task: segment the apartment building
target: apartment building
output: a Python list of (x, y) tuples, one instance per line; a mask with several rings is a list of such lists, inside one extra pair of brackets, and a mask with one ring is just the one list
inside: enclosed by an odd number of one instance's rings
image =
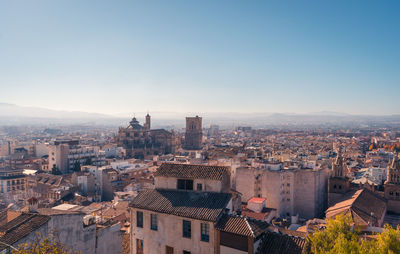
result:
[(23, 174), (23, 170), (6, 168), (1, 168), (0, 171), (0, 194), (8, 193), (18, 191), (25, 191), (27, 186), (26, 176)]
[(217, 236), (216, 223), (223, 214), (232, 212), (232, 195), (230, 191), (230, 174), (229, 167), (181, 164), (173, 164), (163, 163), (155, 174), (155, 190), (143, 190), (130, 204), (131, 214), (131, 232), (130, 239), (131, 253), (143, 254), (160, 253), (215, 253), (219, 241)]
[(78, 140), (59, 140), (54, 142), (54, 145), (49, 145), (49, 170), (51, 170), (55, 167), (63, 173), (67, 173), (69, 171), (74, 171), (80, 170), (80, 166), (86, 165), (103, 166), (106, 164), (105, 159), (105, 152), (101, 150), (98, 146), (80, 145)]

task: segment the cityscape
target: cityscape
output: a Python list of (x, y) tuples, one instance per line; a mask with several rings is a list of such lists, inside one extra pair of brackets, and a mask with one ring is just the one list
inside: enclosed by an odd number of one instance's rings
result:
[(399, 2), (347, 1), (326, 2), (228, 1), (11, 1), (0, 2), (0, 254), (51, 253), (114, 254), (313, 254), (331, 253), (366, 254), (400, 253), (400, 63)]

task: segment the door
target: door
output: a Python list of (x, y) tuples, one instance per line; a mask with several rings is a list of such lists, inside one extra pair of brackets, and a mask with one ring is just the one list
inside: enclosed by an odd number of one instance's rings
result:
[(166, 246), (166, 254), (173, 254), (174, 253), (173, 248), (174, 247)]

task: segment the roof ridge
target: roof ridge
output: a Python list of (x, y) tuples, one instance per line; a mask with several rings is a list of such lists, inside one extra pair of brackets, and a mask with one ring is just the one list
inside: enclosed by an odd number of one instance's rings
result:
[(244, 216), (244, 219), (253, 237), (255, 238), (255, 234), (253, 230), (252, 229), (252, 228), (249, 223), (246, 216), (245, 218)]

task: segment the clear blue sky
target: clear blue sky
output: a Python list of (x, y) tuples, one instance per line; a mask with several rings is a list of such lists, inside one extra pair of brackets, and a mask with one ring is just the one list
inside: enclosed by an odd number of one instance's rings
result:
[(400, 113), (400, 1), (239, 1), (235, 0), (225, 1), (145, 1), (56, 0), (40, 1), (0, 0), (0, 102), (57, 109), (107, 113), (150, 111), (191, 112), (300, 112), (332, 111), (362, 114), (383, 114)]

